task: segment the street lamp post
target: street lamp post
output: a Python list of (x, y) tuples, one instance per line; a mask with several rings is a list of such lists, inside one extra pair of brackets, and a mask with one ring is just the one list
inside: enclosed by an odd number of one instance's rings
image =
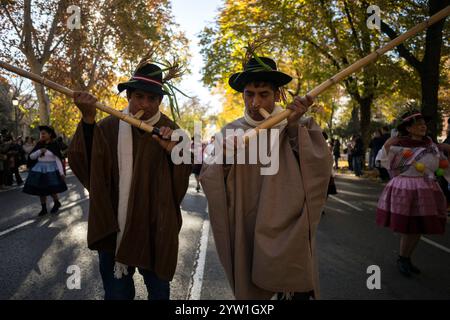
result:
[(15, 129), (16, 139), (19, 135), (18, 128), (18, 112), (17, 112), (19, 101), (17, 99), (13, 99), (12, 102), (12, 103), (14, 107), (15, 123)]

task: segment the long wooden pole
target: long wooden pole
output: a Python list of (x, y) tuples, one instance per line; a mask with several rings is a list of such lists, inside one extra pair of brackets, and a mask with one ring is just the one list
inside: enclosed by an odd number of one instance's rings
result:
[[(343, 80), (343, 79), (359, 70), (365, 66), (378, 59), (378, 57), (391, 50), (403, 42), (437, 22), (446, 17), (450, 14), (450, 6), (448, 6), (441, 10), (425, 21), (415, 26), (396, 38), (392, 40), (383, 47), (376, 50), (370, 54), (349, 66), (311, 90), (306, 94), (313, 99), (333, 85)], [(244, 136), (244, 141), (247, 142), (252, 137), (258, 134), (258, 130), (271, 128), (288, 117), (293, 111), (289, 109), (287, 109), (282, 112), (268, 118), (261, 124), (248, 132)]]
[[(75, 92), (70, 89), (59, 84), (49, 80), (41, 76), (27, 71), (4, 62), (0, 60), (0, 67), (1, 67), (14, 73), (39, 83), (54, 90), (73, 98)], [(96, 102), (95, 107), (128, 123), (138, 128), (150, 133), (159, 135), (159, 129), (150, 125), (134, 117), (125, 114), (115, 109), (109, 107), (99, 102)]]

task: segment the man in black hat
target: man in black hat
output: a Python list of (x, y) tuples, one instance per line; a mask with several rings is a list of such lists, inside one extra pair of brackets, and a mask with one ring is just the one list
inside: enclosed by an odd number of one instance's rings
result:
[[(276, 295), (279, 299), (307, 299), (311, 296), (318, 297), (318, 275), (315, 254), (315, 233), (325, 201), (331, 173), (332, 159), (321, 129), (312, 119), (303, 117), (313, 100), (308, 97), (295, 97), (287, 107), (293, 111), (287, 119), (274, 126), (265, 137), (259, 136), (260, 141), (278, 133), (278, 149), (274, 148), (268, 151), (272, 154), (278, 152), (279, 165), (277, 173), (269, 175), (262, 175), (263, 160), (258, 159), (257, 164), (204, 164), (200, 178), (208, 200), (210, 219), (218, 252), (236, 299), (269, 299)], [(231, 87), (242, 94), (245, 107), (244, 116), (226, 125), (222, 130), (223, 135), (227, 129), (238, 130), (250, 130), (261, 124), (264, 120), (261, 109), (272, 116), (280, 113), (284, 109), (277, 105), (282, 94), (280, 88), (293, 80), (290, 76), (277, 70), (276, 64), (271, 58), (256, 57), (249, 60), (242, 72), (232, 75), (229, 81)], [(248, 153), (256, 152), (248, 146)]]
[[(169, 283), (173, 277), (177, 263), (178, 245), (178, 236), (182, 221), (180, 208), (180, 204), (187, 190), (191, 166), (186, 164), (176, 165), (171, 160), (170, 152), (176, 143), (145, 132), (114, 117), (109, 116), (96, 124), (96, 98), (87, 93), (76, 92), (74, 98), (75, 103), (82, 113), (82, 119), (73, 138), (68, 152), (69, 162), (73, 171), (90, 193), (90, 205), (88, 227), (88, 245), (90, 249), (98, 251), (100, 270), (105, 292), (105, 299), (133, 299), (135, 294), (133, 276), (136, 266), (143, 276), (149, 295), (149, 299), (169, 299), (170, 295)], [(169, 138), (177, 125), (159, 110), (163, 96), (169, 94), (162, 89), (164, 84), (161, 68), (151, 63), (141, 63), (129, 81), (118, 85), (119, 92), (126, 91), (129, 106), (122, 112), (132, 115), (141, 114), (140, 119), (148, 124), (159, 128), (162, 138)]]

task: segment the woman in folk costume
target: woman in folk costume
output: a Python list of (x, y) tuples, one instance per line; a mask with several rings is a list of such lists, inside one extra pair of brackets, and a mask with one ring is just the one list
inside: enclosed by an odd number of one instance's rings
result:
[[(255, 164), (234, 164), (204, 163), (200, 177), (204, 191), (207, 197), (211, 224), (218, 253), (231, 287), (237, 299), (309, 299), (311, 295), (317, 298), (319, 293), (318, 270), (315, 251), (315, 234), (325, 202), (331, 171), (332, 159), (321, 129), (312, 119), (302, 117), (312, 103), (310, 98), (295, 97), (294, 102), (286, 107), (294, 110), (289, 118), (270, 130), (269, 135), (279, 133), (277, 150), (272, 148), (271, 153), (278, 152), (279, 158), (279, 171), (268, 175), (262, 175), (263, 166), (260, 160)], [(237, 129), (250, 130), (264, 121), (259, 111), (260, 107), (273, 116), (283, 110), (277, 103), (281, 95), (280, 88), (293, 80), (290, 76), (277, 70), (276, 62), (269, 58), (250, 58), (244, 67), (244, 71), (231, 76), (229, 83), (232, 88), (242, 93), (245, 106), (245, 116), (228, 124), (221, 130), (225, 135), (227, 129)], [(222, 139), (217, 135), (216, 140)], [(221, 157), (220, 152), (214, 151)]]
[(42, 208), (38, 215), (42, 216), (48, 213), (46, 203), (47, 196), (51, 196), (54, 201), (54, 205), (50, 212), (55, 214), (61, 206), (57, 194), (66, 191), (67, 187), (65, 182), (62, 161), (62, 156), (58, 145), (54, 140), (56, 136), (54, 129), (48, 126), (39, 126), (40, 134), (40, 140), (32, 150), (28, 157), (28, 163), (29, 173), (22, 192), (29, 194), (40, 196), (40, 199)]
[[(178, 247), (178, 237), (182, 221), (180, 205), (187, 190), (191, 168), (190, 164), (173, 164), (170, 153), (176, 143), (150, 134), (114, 117), (109, 116), (96, 124), (96, 98), (85, 92), (75, 92), (74, 102), (82, 113), (83, 117), (72, 140), (68, 153), (70, 165), (75, 174), (89, 191), (90, 197), (88, 228), (88, 245), (90, 249), (98, 251), (100, 271), (105, 291), (105, 299), (132, 300), (135, 295), (133, 276), (137, 267), (144, 280), (150, 300), (170, 299), (170, 282), (173, 277), (177, 263)], [(158, 66), (145, 60), (141, 62), (130, 80), (118, 85), (119, 92), (127, 91), (128, 107), (122, 112), (138, 117), (146, 123), (159, 128), (162, 137), (169, 139), (177, 125), (159, 110), (164, 95), (169, 94), (164, 89), (171, 77), (177, 73), (171, 68), (163, 79), (163, 69)]]
[(446, 200), (436, 180), (436, 176), (444, 176), (448, 181), (450, 177), (448, 161), (441, 150), (449, 151), (450, 146), (441, 144), (437, 145), (426, 135), (427, 129), (424, 116), (416, 111), (409, 111), (402, 116), (401, 123), (397, 126), (399, 137), (393, 137), (386, 141), (381, 151), (381, 164), (389, 171), (392, 178), (383, 191), (379, 199), (376, 220), (378, 225), (388, 227), (401, 234), (399, 257), (397, 261), (397, 265), (400, 272), (407, 277), (411, 277), (412, 273), (420, 273), (419, 269), (411, 263), (411, 256), (415, 249), (422, 234), (440, 234), (444, 233), (447, 220), (446, 205)]

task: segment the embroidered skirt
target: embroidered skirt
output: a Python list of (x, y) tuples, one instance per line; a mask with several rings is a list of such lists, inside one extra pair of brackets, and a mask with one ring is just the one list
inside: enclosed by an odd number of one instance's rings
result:
[(38, 162), (30, 171), (29, 173), (23, 189), (23, 192), (28, 194), (42, 196), (46, 196), (63, 192), (67, 190), (67, 186), (64, 181), (60, 175), (56, 162)]
[(427, 179), (423, 177), (414, 177), (396, 176), (386, 186), (381, 195), (378, 202), (376, 221), (378, 225), (391, 228), (393, 231), (405, 234), (440, 234), (444, 233), (447, 220), (447, 211), (446, 200), (437, 182), (431, 179)]

